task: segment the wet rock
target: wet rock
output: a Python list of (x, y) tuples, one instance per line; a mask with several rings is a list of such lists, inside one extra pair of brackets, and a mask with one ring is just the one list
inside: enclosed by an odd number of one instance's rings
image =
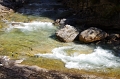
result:
[(52, 24), (59, 26), (61, 28), (63, 28), (64, 27), (66, 23), (66, 19), (62, 18), (64, 19), (56, 19), (54, 23)]
[(69, 25), (65, 25), (64, 28), (61, 29), (56, 32), (56, 35), (60, 41), (67, 42), (72, 42), (76, 37), (79, 33), (74, 27)]
[(62, 28), (67, 24), (68, 25), (72, 25), (73, 27), (76, 23), (76, 19), (72, 18), (67, 19), (63, 18), (64, 19), (56, 19), (54, 23), (53, 24), (60, 27), (61, 28)]
[(54, 23), (53, 24), (57, 26), (61, 25), (60, 24), (60, 19), (56, 19)]
[(107, 44), (118, 45), (120, 44), (120, 34), (110, 34), (105, 40)]
[(66, 19), (61, 19), (60, 22), (60, 26), (62, 29), (65, 25), (65, 23)]
[(79, 40), (82, 42), (88, 43), (96, 41), (101, 40), (107, 37), (108, 35), (108, 34), (100, 29), (94, 27), (90, 27), (92, 28), (89, 28), (81, 32), (79, 36)]

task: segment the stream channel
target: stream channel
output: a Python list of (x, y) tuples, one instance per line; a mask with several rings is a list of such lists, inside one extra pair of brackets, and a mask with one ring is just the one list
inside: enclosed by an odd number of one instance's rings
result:
[[(21, 8), (17, 11), (19, 13), (15, 13), (11, 19), (12, 20), (2, 20), (6, 23), (6, 27), (2, 28), (0, 31), (0, 55), (7, 55), (14, 59), (24, 59), (23, 63), (22, 64), (32, 65), (36, 65), (46, 69), (57, 70), (64, 72), (70, 72), (78, 74), (82, 73), (93, 74), (101, 76), (106, 76), (116, 78), (120, 78), (120, 58), (114, 55), (112, 50), (105, 49), (99, 46), (95, 46), (94, 44), (87, 45), (89, 44), (83, 44), (71, 42), (72, 43), (65, 43), (58, 41), (56, 37), (55, 38), (55, 33), (58, 29), (57, 27), (52, 24), (54, 18), (59, 15), (68, 10), (64, 9), (62, 5), (60, 3), (56, 3), (55, 0), (43, 0), (37, 1), (35, 2), (31, 0), (30, 3)], [(22, 19), (27, 18), (26, 22), (20, 21), (22, 22), (15, 20), (18, 18), (20, 20), (24, 20)]]

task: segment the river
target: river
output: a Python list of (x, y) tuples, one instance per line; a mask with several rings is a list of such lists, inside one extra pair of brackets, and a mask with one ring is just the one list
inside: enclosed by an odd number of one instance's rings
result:
[[(113, 53), (113, 50), (103, 48), (99, 46), (97, 46), (93, 44), (87, 45), (89, 44), (81, 44), (79, 43), (77, 44), (73, 42), (69, 43), (65, 43), (61, 42), (55, 37), (55, 33), (58, 29), (57, 27), (52, 24), (54, 18), (59, 15), (63, 13), (61, 12), (67, 11), (67, 10), (63, 8), (61, 4), (57, 3), (53, 0), (44, 0), (38, 1), (36, 0), (36, 2), (29, 1), (31, 2), (22, 8), (20, 8), (11, 20), (2, 20), (6, 23), (6, 27), (2, 28), (0, 31), (0, 55), (9, 55), (11, 58), (16, 59), (24, 59), (24, 60), (23, 64), (32, 65), (37, 65), (41, 67), (53, 70), (57, 70), (65, 72), (71, 72), (79, 74), (80, 73), (86, 73), (98, 75), (107, 77), (116, 78), (116, 79), (120, 77), (120, 58), (115, 56)], [(20, 21), (18, 23), (15, 17), (17, 16), (19, 17), (23, 17), (23, 16), (27, 17), (27, 22), (25, 22)], [(54, 8), (57, 7), (57, 10)]]

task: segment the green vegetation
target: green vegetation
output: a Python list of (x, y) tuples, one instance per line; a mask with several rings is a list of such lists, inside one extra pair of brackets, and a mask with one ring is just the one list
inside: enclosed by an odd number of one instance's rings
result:
[(56, 70), (60, 69), (63, 70), (67, 68), (64, 67), (64, 63), (61, 61), (56, 59), (52, 59), (40, 57), (39, 58), (37, 57), (30, 57), (30, 58), (24, 61), (23, 64), (32, 65), (33, 65), (33, 64), (43, 68), (52, 69)]

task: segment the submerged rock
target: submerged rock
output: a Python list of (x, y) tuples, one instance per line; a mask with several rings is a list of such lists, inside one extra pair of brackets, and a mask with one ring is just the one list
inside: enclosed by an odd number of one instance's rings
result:
[(101, 40), (107, 37), (108, 35), (108, 34), (100, 29), (94, 27), (90, 27), (92, 28), (89, 28), (80, 33), (79, 38), (80, 41), (83, 42), (88, 43), (96, 41)]
[(64, 42), (72, 42), (76, 37), (79, 33), (74, 27), (69, 25), (65, 25), (64, 28), (61, 29), (56, 32), (56, 37), (57, 35), (58, 39)]

